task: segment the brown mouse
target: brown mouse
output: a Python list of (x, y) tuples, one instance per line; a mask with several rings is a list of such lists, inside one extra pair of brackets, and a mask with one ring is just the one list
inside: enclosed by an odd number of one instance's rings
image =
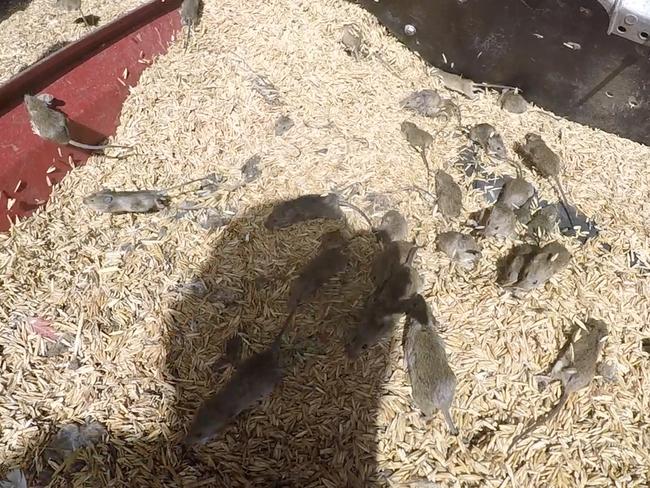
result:
[(322, 219), (341, 220), (345, 218), (340, 206), (340, 201), (339, 196), (333, 193), (323, 195), (311, 194), (301, 196), (294, 199), (283, 201), (275, 205), (266, 220), (264, 224), (266, 228), (272, 230), (284, 228), (302, 222), (322, 218)]
[(562, 384), (562, 393), (558, 402), (551, 410), (539, 417), (519, 435), (514, 438), (508, 449), (508, 453), (518, 441), (529, 434), (539, 426), (554, 418), (565, 404), (572, 393), (589, 386), (595, 374), (598, 360), (603, 347), (603, 343), (608, 333), (608, 327), (603, 321), (592, 319), (587, 321), (585, 330), (579, 327), (562, 349), (558, 358), (552, 368), (549, 377), (545, 380), (560, 380)]
[(281, 381), (283, 374), (280, 362), (280, 348), (282, 337), (290, 320), (290, 316), (271, 345), (266, 349), (249, 357), (241, 363), (231, 378), (222, 388), (219, 392), (206, 399), (200, 406), (194, 416), (184, 442), (188, 446), (205, 443), (220, 432), (243, 411), (269, 395)]
[(433, 136), (413, 123), (408, 121), (403, 121), (401, 125), (401, 130), (408, 142), (413, 148), (419, 151), (424, 162), (427, 173), (427, 181), (430, 181), (430, 166), (426, 156), (426, 152), (433, 143)]
[(356, 59), (363, 53), (364, 47), (363, 33), (358, 25), (353, 23), (344, 25), (341, 29), (341, 35), (340, 40), (344, 47), (345, 51)]
[(408, 223), (402, 214), (395, 210), (388, 210), (382, 217), (380, 224), (376, 229), (376, 233), (380, 242), (385, 245), (393, 241), (402, 241), (406, 240), (408, 233)]
[(497, 276), (497, 283), (505, 287), (513, 286), (519, 279), (524, 268), (535, 254), (539, 252), (540, 248), (529, 244), (522, 244), (512, 248)]
[(468, 136), (472, 142), (474, 142), (480, 146), (485, 152), (489, 156), (495, 157), (502, 160), (508, 160), (508, 155), (506, 147), (501, 136), (491, 124), (485, 123), (480, 123), (470, 128)]
[(439, 233), (436, 240), (438, 250), (443, 251), (451, 260), (456, 261), (464, 267), (471, 268), (475, 266), (480, 259), (482, 254), (482, 248), (471, 235), (453, 231)]
[(500, 108), (511, 113), (518, 114), (525, 113), (528, 109), (528, 104), (521, 94), (514, 90), (505, 90), (499, 98), (499, 104)]
[(124, 191), (117, 191), (105, 189), (95, 192), (83, 198), (83, 203), (98, 212), (103, 213), (121, 214), (122, 213), (147, 213), (160, 211), (168, 206), (171, 201), (169, 191), (185, 186), (198, 181), (202, 181), (208, 179), (209, 177), (195, 179), (163, 190), (146, 190)]
[(55, 142), (62, 145), (71, 145), (80, 148), (90, 150), (102, 150), (108, 148), (128, 148), (124, 146), (110, 145), (88, 145), (70, 139), (66, 116), (61, 112), (50, 108), (47, 102), (35, 96), (25, 94), (24, 101), (30, 120), (32, 131), (37, 135), (47, 140)]
[(346, 353), (350, 359), (356, 359), (362, 351), (377, 343), (391, 332), (404, 311), (409, 299), (423, 289), (422, 277), (410, 266), (417, 248), (413, 246), (404, 264), (396, 266), (387, 278), (372, 294), (365, 305), (361, 322), (355, 329), (350, 339), (346, 345)]
[(518, 146), (518, 151), (528, 165), (532, 167), (542, 176), (555, 182), (561, 198), (562, 203), (572, 226), (574, 225), (569, 211), (568, 202), (559, 177), (561, 170), (561, 161), (559, 157), (545, 142), (540, 135), (533, 133), (527, 133), (525, 137), (525, 143)]
[(401, 108), (423, 116), (430, 117), (435, 117), (439, 114), (442, 107), (443, 101), (437, 91), (432, 89), (423, 89), (412, 93), (400, 101)]
[(331, 278), (344, 270), (348, 262), (347, 248), (348, 242), (339, 229), (325, 234), (321, 238), (321, 244), (318, 254), (308, 262), (294, 280), (291, 285), (288, 301), (288, 313), (293, 314), (298, 306), (311, 298)]
[(183, 0), (180, 12), (181, 24), (187, 28), (186, 38), (184, 44), (184, 48), (186, 51), (190, 40), (191, 31), (198, 23), (200, 19), (201, 0)]
[(531, 257), (523, 269), (518, 280), (512, 286), (517, 289), (525, 291), (531, 290), (543, 285), (554, 275), (566, 267), (570, 261), (572, 256), (566, 248), (556, 240), (547, 244)]
[(375, 256), (371, 264), (370, 273), (370, 278), (375, 286), (381, 286), (397, 267), (405, 264), (409, 258), (412, 259), (416, 254), (412, 254), (422, 247), (417, 245), (413, 242), (400, 240), (390, 242), (379, 252)]
[(513, 210), (509, 207), (498, 200), (488, 213), (484, 228), (482, 230), (482, 234), (487, 237), (495, 237), (510, 238), (516, 234), (516, 227), (517, 219)]
[(453, 421), (450, 410), (454, 397), (457, 380), (448, 363), (444, 342), (435, 329), (437, 324), (425, 299), (420, 295), (416, 295), (411, 301), (405, 337), (404, 352), (405, 361), (411, 384), (413, 400), (415, 404), (428, 419), (439, 409), (443, 414), (451, 435), (458, 435), (458, 430)]
[(243, 341), (241, 335), (237, 334), (233, 334), (225, 343), (223, 356), (212, 365), (212, 369), (215, 371), (220, 369), (228, 365), (235, 367), (240, 363), (243, 350)]
[(504, 204), (514, 210), (521, 208), (534, 194), (534, 188), (531, 184), (521, 177), (517, 177), (508, 180), (504, 185), (498, 197), (498, 201)]
[(559, 218), (556, 207), (551, 204), (536, 211), (528, 224), (528, 228), (527, 233), (532, 236), (540, 234), (550, 234), (554, 231), (555, 227), (559, 222)]
[(454, 218), (459, 216), (462, 210), (462, 191), (451, 175), (442, 170), (438, 170), (435, 175), (435, 190), (437, 198), (437, 204), (440, 211), (445, 217)]

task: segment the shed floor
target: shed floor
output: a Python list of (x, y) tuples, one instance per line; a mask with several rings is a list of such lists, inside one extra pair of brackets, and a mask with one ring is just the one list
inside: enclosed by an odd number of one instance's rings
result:
[[(495, 93), (485, 93), (473, 102), (443, 90), (422, 61), (399, 44), (365, 11), (341, 0), (238, 2), (206, 2), (204, 16), (186, 54), (180, 41), (146, 71), (125, 104), (115, 143), (136, 146), (136, 154), (124, 160), (95, 157), (58, 184), (48, 205), (0, 239), (0, 345), (0, 459), (5, 470), (19, 465), (32, 474), (35, 454), (61, 424), (91, 418), (107, 425), (110, 443), (80, 453), (86, 464), (56, 481), (53, 486), (223, 487), (270, 486), (278, 479), (297, 487), (408, 486), (409, 481), (429, 479), (442, 486), (647, 487), (650, 462), (650, 366), (639, 344), (649, 332), (650, 280), (627, 263), (630, 249), (647, 261), (650, 254), (650, 149), (534, 110), (518, 116), (499, 110)], [(376, 247), (364, 221), (349, 212), (349, 225), (355, 231), (350, 268), (302, 309), (286, 343), (286, 379), (267, 402), (241, 415), (217, 441), (185, 454), (177, 445), (198, 402), (221, 385), (233, 370), (211, 371), (226, 339), (239, 330), (252, 352), (269, 344), (283, 320), (289, 280), (317, 249), (319, 235), (338, 224), (318, 221), (271, 233), (262, 224), (272, 202), (306, 193), (345, 189), (343, 194), (377, 221), (388, 208), (398, 209), (410, 221), (410, 236), (425, 246), (416, 261), (458, 381), (453, 413), (461, 435), (448, 436), (441, 414), (426, 422), (411, 404), (409, 380), (402, 364), (401, 325), (390, 340), (369, 350), (356, 363), (345, 359), (343, 340), (370, 289), (367, 266)], [(538, 131), (566, 163), (562, 181), (571, 201), (600, 224), (601, 235), (582, 246), (574, 239), (553, 234), (574, 254), (570, 266), (545, 286), (519, 301), (495, 284), (496, 262), (519, 240), (483, 240), (484, 258), (472, 272), (457, 267), (434, 248), (438, 232), (463, 229), (469, 213), (485, 206), (484, 198), (452, 163), (467, 140), (442, 121), (409, 115), (399, 108), (401, 98), (420, 88), (435, 88), (461, 105), (464, 125), (490, 121), (502, 134), (510, 149), (530, 131)], [(560, 395), (557, 386), (539, 393), (532, 378), (551, 363), (573, 323), (592, 317), (606, 321), (611, 329), (601, 360), (615, 369), (615, 379), (601, 369), (590, 387), (576, 394), (556, 420), (521, 442), (507, 461), (504, 451), (523, 424), (549, 409)], [(204, 198), (190, 192), (175, 199), (169, 209), (150, 215), (99, 216), (81, 203), (82, 197), (102, 187), (126, 189), (165, 188), (211, 172), (224, 178), (218, 190)], [(399, 126), (405, 118), (438, 135), (429, 156), (434, 170), (445, 166), (464, 190), (464, 211), (459, 219), (445, 220), (433, 204), (405, 187), (426, 184), (426, 173), (420, 156), (406, 144)], [(395, 75), (373, 56), (357, 60), (342, 51), (337, 30), (348, 21), (361, 24), (372, 52), (380, 53)], [(30, 317), (44, 318), (71, 346), (57, 352), (28, 326)], [(270, 103), (254, 89), (254, 72), (266, 76), (278, 90), (279, 102)], [(241, 166), (254, 155), (259, 155), (260, 177), (242, 186)], [(556, 195), (549, 183), (526, 171), (525, 175), (547, 199)], [(274, 134), (275, 121), (285, 114), (296, 124), (281, 137)], [(221, 228), (207, 229), (219, 216), (232, 219)], [(509, 165), (493, 166), (496, 172), (515, 174)]]

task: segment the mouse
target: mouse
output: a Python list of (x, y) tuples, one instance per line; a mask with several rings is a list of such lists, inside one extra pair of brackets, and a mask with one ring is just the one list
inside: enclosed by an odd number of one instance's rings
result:
[(534, 194), (534, 186), (521, 177), (520, 177), (509, 179), (504, 185), (499, 195), (497, 200), (513, 210), (516, 210), (522, 207)]
[(319, 253), (305, 265), (298, 276), (291, 284), (288, 301), (288, 309), (290, 314), (294, 313), (298, 306), (313, 297), (322, 286), (333, 277), (344, 270), (348, 263), (348, 241), (340, 230), (336, 230), (324, 234), (321, 238)]
[(548, 205), (537, 210), (528, 223), (527, 230), (528, 235), (533, 236), (546, 234), (550, 234), (554, 231), (555, 227), (559, 222), (559, 216), (556, 207), (553, 205)]
[(423, 89), (412, 93), (401, 100), (400, 104), (401, 108), (426, 117), (435, 117), (439, 114), (443, 104), (443, 101), (437, 91), (432, 89)]
[(65, 10), (69, 12), (75, 11), (79, 11), (82, 19), (86, 27), (91, 27), (83, 12), (81, 6), (81, 0), (56, 0), (56, 6), (61, 9)]
[(125, 146), (111, 145), (90, 145), (81, 143), (70, 139), (66, 116), (61, 112), (50, 108), (46, 101), (36, 96), (24, 94), (24, 102), (30, 119), (30, 123), (33, 133), (47, 140), (63, 145), (71, 145), (82, 149), (93, 150), (102, 150), (108, 148), (129, 148)]
[(468, 268), (474, 268), (482, 256), (482, 248), (471, 235), (455, 231), (449, 231), (438, 234), (436, 241), (437, 249), (443, 252), (452, 260), (457, 262), (462, 266)]
[(530, 260), (532, 256), (539, 252), (540, 247), (525, 243), (512, 248), (505, 260), (503, 266), (500, 267), (497, 278), (497, 284), (498, 284), (504, 287), (509, 287), (513, 285), (518, 281), (523, 269)]
[(558, 380), (562, 382), (562, 392), (559, 400), (551, 410), (537, 418), (520, 434), (513, 439), (507, 451), (508, 455), (514, 445), (541, 425), (546, 423), (557, 415), (572, 394), (589, 386), (595, 375), (597, 362), (602, 351), (604, 342), (608, 334), (607, 324), (601, 320), (589, 319), (585, 325), (585, 329), (578, 327), (570, 339), (561, 350), (558, 358), (545, 381)]
[(271, 394), (277, 385), (281, 382), (283, 375), (280, 359), (280, 351), (281, 341), (291, 317), (289, 317), (271, 345), (262, 351), (252, 355), (241, 363), (227, 383), (217, 393), (212, 395), (202, 402), (194, 415), (183, 443), (188, 447), (197, 444), (204, 444), (217, 435), (242, 412)]
[(375, 290), (368, 299), (364, 307), (361, 321), (354, 331), (346, 345), (346, 354), (351, 360), (357, 359), (360, 353), (389, 335), (403, 314), (409, 299), (415, 294), (420, 293), (423, 287), (422, 277), (411, 266), (417, 247), (412, 247), (404, 264), (394, 267), (390, 274)]
[(449, 174), (442, 170), (438, 170), (435, 175), (435, 190), (437, 198), (437, 204), (440, 211), (445, 217), (454, 218), (459, 216), (463, 208), (462, 201), (462, 192), (459, 186)]
[(430, 166), (426, 156), (426, 152), (433, 143), (433, 136), (413, 123), (408, 121), (403, 121), (401, 124), (401, 131), (404, 135), (408, 143), (415, 149), (420, 152), (422, 158), (427, 172), (427, 182), (430, 182)]
[(382, 217), (380, 224), (375, 230), (378, 237), (379, 242), (386, 245), (394, 241), (402, 241), (406, 240), (408, 233), (408, 223), (402, 214), (395, 210), (388, 210)]
[(451, 435), (458, 435), (459, 431), (453, 421), (450, 410), (454, 398), (457, 380), (455, 375), (449, 365), (444, 342), (436, 331), (437, 323), (434, 318), (430, 307), (424, 298), (418, 294), (411, 301), (405, 333), (404, 350), (404, 357), (411, 384), (412, 396), (415, 404), (427, 418), (431, 418), (436, 411), (441, 411), (444, 417)]
[(314, 194), (304, 195), (293, 199), (280, 202), (274, 206), (264, 223), (265, 227), (270, 230), (274, 230), (288, 227), (301, 222), (317, 219), (344, 220), (344, 215), (339, 204), (340, 199), (337, 194), (331, 193), (322, 195)]
[(508, 160), (508, 153), (504, 142), (501, 136), (491, 124), (485, 123), (481, 123), (473, 126), (469, 129), (468, 137), (473, 142), (479, 145), (485, 152), (489, 156), (495, 157), (501, 160)]
[(476, 99), (478, 93), (482, 89), (488, 88), (509, 89), (515, 89), (512, 87), (496, 84), (476, 83), (470, 79), (464, 78), (460, 76), (440, 70), (438, 70), (433, 74), (440, 78), (444, 86), (448, 89), (462, 94), (472, 100)]
[(415, 252), (424, 246), (419, 246), (412, 242), (401, 240), (396, 241), (392, 241), (385, 245), (383, 249), (375, 255), (370, 268), (370, 276), (371, 280), (375, 286), (379, 286), (383, 284), (386, 279), (390, 276), (396, 267), (406, 264), (407, 260), (415, 258)]
[(522, 95), (516, 90), (505, 90), (501, 95), (498, 101), (500, 108), (511, 113), (517, 114), (521, 114), (525, 113), (528, 109), (528, 104)]
[(162, 190), (145, 190), (123, 191), (116, 191), (108, 189), (103, 189), (86, 196), (83, 199), (83, 203), (95, 211), (101, 213), (121, 214), (124, 213), (150, 213), (159, 211), (167, 207), (171, 201), (170, 191), (196, 182), (205, 180), (211, 177), (204, 177), (185, 182), (181, 184)]
[(511, 286), (519, 290), (528, 291), (539, 287), (546, 283), (551, 277), (565, 268), (569, 263), (572, 257), (571, 253), (561, 244), (557, 240), (547, 244), (531, 257), (523, 269), (518, 280)]
[(183, 0), (180, 11), (181, 25), (187, 28), (186, 38), (184, 44), (184, 49), (186, 52), (190, 40), (191, 30), (199, 23), (201, 6), (201, 0)]
[(345, 51), (356, 59), (363, 53), (364, 43), (362, 30), (357, 24), (351, 23), (352, 24), (347, 24), (342, 27), (340, 32), (341, 36), (340, 39)]
[(561, 161), (559, 157), (546, 143), (539, 134), (533, 133), (527, 133), (525, 136), (525, 143), (518, 145), (518, 151), (526, 163), (537, 171), (541, 176), (551, 180), (555, 183), (570, 222), (571, 226), (574, 226), (565, 193), (559, 177), (561, 169)]
[(516, 216), (513, 210), (502, 202), (497, 201), (491, 209), (489, 210), (482, 233), (486, 237), (494, 237), (509, 238), (515, 235), (517, 230), (516, 226), (517, 220)]

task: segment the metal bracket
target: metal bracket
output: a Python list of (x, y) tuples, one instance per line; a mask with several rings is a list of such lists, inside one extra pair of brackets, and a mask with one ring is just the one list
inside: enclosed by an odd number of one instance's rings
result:
[(606, 9), (610, 17), (610, 21), (608, 29), (608, 34), (614, 34), (640, 44), (645, 44), (650, 45), (650, 1), (646, 0), (598, 0), (601, 5)]

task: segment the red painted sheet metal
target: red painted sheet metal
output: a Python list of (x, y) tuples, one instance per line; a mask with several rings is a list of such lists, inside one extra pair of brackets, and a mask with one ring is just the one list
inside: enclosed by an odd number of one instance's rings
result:
[(23, 102), (23, 94), (49, 93), (64, 103), (58, 108), (69, 116), (72, 139), (89, 144), (96, 144), (115, 133), (123, 103), (129, 93), (129, 87), (136, 85), (141, 74), (155, 56), (166, 52), (174, 36), (181, 28), (178, 8), (182, 0), (155, 0), (132, 11), (57, 52), (14, 77), (0, 88), (0, 231), (7, 231), (16, 218), (28, 216), (48, 199), (53, 185), (61, 181), (71, 167), (85, 163), (89, 155), (86, 151), (45, 141), (33, 134)]

